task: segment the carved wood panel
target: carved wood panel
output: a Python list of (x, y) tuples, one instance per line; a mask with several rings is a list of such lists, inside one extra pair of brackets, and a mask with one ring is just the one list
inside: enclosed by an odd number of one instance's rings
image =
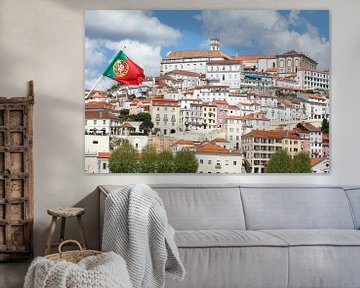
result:
[(30, 96), (24, 97), (0, 97), (0, 261), (5, 261), (22, 259), (32, 257), (33, 253), (32, 233), (33, 219), (33, 163), (32, 152), (33, 136), (32, 117), (34, 100), (33, 89), (33, 83), (30, 81)]

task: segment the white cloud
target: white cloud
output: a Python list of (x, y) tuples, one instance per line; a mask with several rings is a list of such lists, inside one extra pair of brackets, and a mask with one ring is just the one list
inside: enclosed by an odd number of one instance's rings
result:
[[(204, 27), (205, 32), (210, 36), (215, 35), (220, 36), (222, 44), (237, 47), (241, 51), (241, 47), (251, 47), (255, 48), (263, 53), (281, 53), (291, 49), (294, 49), (304, 53), (319, 62), (319, 68), (328, 68), (329, 64), (329, 41), (320, 37), (318, 29), (303, 18), (298, 11), (290, 12), (288, 17), (285, 17), (276, 11), (272, 10), (213, 10), (211, 11), (203, 11), (198, 18)], [(300, 26), (304, 28), (304, 32), (298, 32), (292, 28)]]
[[(125, 53), (140, 66), (144, 69), (146, 76), (155, 76), (159, 74), (161, 58), (161, 50), (163, 46), (176, 44), (181, 37), (180, 31), (162, 23), (148, 11), (126, 10), (88, 10), (85, 16), (86, 35), (85, 44), (85, 87), (90, 88), (95, 82), (97, 78), (102, 72), (98, 70), (100, 65), (106, 63), (110, 63), (111, 57), (108, 50), (112, 50), (114, 56), (125, 44), (126, 48)], [(105, 81), (103, 86), (109, 83)]]
[(100, 41), (93, 40), (86, 37), (85, 40), (85, 62), (87, 67), (94, 67), (100, 65), (106, 60), (106, 56), (105, 55), (100, 49), (101, 48)]
[(180, 31), (162, 23), (155, 17), (145, 11), (133, 10), (88, 10), (85, 17), (86, 35), (88, 37), (98, 39), (104, 39), (114, 41), (121, 41), (125, 39), (129, 39), (156, 45), (168, 45), (175, 44), (180, 39), (181, 35)]

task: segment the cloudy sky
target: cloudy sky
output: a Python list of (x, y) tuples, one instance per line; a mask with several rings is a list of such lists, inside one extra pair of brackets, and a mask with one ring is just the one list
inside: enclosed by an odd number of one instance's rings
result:
[[(302, 52), (308, 55), (319, 63), (319, 68), (328, 69), (330, 60), (329, 41), (329, 14), (327, 10), (217, 10), (204, 11), (200, 10), (173, 10), (144, 11), (130, 10), (88, 10), (85, 14), (85, 87), (89, 89), (105, 69), (117, 51), (126, 46), (125, 53), (139, 65), (143, 67), (147, 76), (159, 75), (160, 61), (169, 51), (180, 50), (208, 49), (208, 39), (213, 36), (221, 37), (221, 50), (231, 55), (268, 54), (282, 53), (292, 49)], [(112, 82), (105, 81), (102, 88), (106, 88)]]

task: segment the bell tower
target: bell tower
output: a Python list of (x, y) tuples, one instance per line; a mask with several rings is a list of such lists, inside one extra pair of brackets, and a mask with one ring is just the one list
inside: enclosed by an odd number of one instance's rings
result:
[(215, 51), (221, 50), (220, 49), (220, 39), (217, 37), (211, 37), (210, 40), (210, 50)]

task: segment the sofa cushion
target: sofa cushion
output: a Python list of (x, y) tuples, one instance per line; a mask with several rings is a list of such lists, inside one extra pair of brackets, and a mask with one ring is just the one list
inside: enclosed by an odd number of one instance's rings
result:
[(266, 233), (284, 241), (290, 246), (320, 246), (324, 245), (339, 246), (360, 246), (360, 231), (356, 230), (340, 229), (301, 229), (299, 230), (262, 230), (262, 232)]
[(181, 259), (186, 271), (186, 275), (183, 281), (173, 280), (171, 276), (166, 279), (166, 288), (238, 288), (242, 287), (253, 288), (287, 288), (288, 280), (288, 247), (209, 247), (207, 248), (179, 248), (179, 252)]
[(245, 222), (243, 213), (239, 187), (208, 187), (204, 186), (198, 187), (194, 186), (184, 187), (159, 187), (153, 186), (154, 190), (156, 190), (163, 201), (168, 218), (169, 223), (177, 230), (212, 230), (221, 229), (226, 230), (230, 229), (239, 230), (245, 229)]
[(257, 231), (231, 230), (183, 230), (181, 231), (176, 231), (175, 238), (176, 244), (180, 247), (241, 247), (270, 246), (274, 246), (287, 247), (288, 245), (286, 242), (278, 238), (263, 232)]
[(348, 199), (345, 192), (342, 188), (332, 188), (328, 187), (324, 188), (304, 187), (299, 188), (273, 187), (263, 187), (259, 188), (241, 187), (241, 195), (243, 203), (247, 229), (252, 230), (281, 229), (354, 229), (354, 224)]
[(354, 218), (356, 229), (360, 229), (360, 188), (349, 188), (351, 189), (346, 189), (346, 192), (351, 205), (352, 210)]
[[(163, 202), (167, 215), (169, 223), (177, 230), (192, 230), (201, 229), (205, 230), (220, 229), (224, 229), (245, 230), (245, 223), (240, 194), (240, 187), (232, 185), (225, 186), (225, 185), (218, 186), (214, 185), (209, 186), (205, 185), (173, 185), (150, 185), (153, 189), (157, 191)], [(102, 185), (101, 188), (105, 193), (110, 193), (125, 186), (118, 185)]]

